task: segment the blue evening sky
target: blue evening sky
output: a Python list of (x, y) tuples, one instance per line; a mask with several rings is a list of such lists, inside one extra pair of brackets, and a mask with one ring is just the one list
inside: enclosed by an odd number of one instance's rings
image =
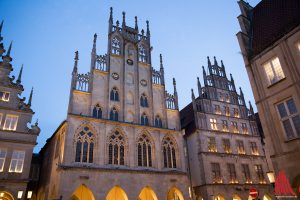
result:
[[(79, 73), (88, 72), (90, 65), (90, 55), (94, 33), (98, 33), (97, 54), (104, 54), (107, 50), (107, 39), (109, 7), (114, 7), (114, 20), (122, 21), (122, 11), (126, 11), (126, 21), (128, 26), (134, 26), (134, 16), (138, 16), (139, 29), (146, 28), (146, 20), (150, 21), (151, 40), (153, 48), (152, 55), (152, 63), (155, 68), (159, 69), (159, 53), (163, 54), (166, 78), (166, 86), (169, 92), (173, 92), (172, 77), (176, 77), (180, 110), (191, 101), (191, 88), (197, 91), (196, 79), (198, 75), (203, 84), (202, 71), (202, 65), (207, 66), (207, 56), (211, 57), (216, 56), (218, 61), (223, 60), (228, 74), (232, 73), (237, 87), (242, 86), (246, 101), (251, 100), (254, 105), (253, 95), (235, 34), (240, 30), (237, 17), (240, 13), (237, 0), (188, 0), (184, 1), (174, 0), (151, 0), (147, 1), (135, 0), (120, 1), (114, 0), (22, 0), (0, 0), (0, 20), (4, 19), (4, 25), (2, 33), (6, 50), (9, 44), (13, 39), (12, 57), (14, 69), (13, 74), (18, 74), (21, 64), (24, 64), (22, 84), (26, 87), (22, 95), (28, 97), (31, 87), (34, 86), (33, 106), (34, 114), (33, 123), (38, 118), (41, 131), (35, 151), (38, 152), (62, 121), (66, 118), (70, 87), (71, 74), (73, 66), (74, 51), (79, 50)], [(248, 2), (254, 7), (260, 0), (249, 0)]]

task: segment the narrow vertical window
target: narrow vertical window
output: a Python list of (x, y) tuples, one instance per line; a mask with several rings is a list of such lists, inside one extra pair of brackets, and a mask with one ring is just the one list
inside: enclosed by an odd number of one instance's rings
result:
[(227, 166), (229, 174), (229, 183), (237, 183), (237, 179), (236, 174), (235, 165), (233, 163), (229, 163), (228, 165), (227, 163)]
[(139, 57), (139, 62), (141, 62), (146, 63), (147, 61), (147, 55), (145, 47), (143, 45), (139, 45), (138, 49)]
[(118, 90), (115, 86), (114, 89), (113, 87), (110, 93), (110, 100), (115, 101), (119, 101), (119, 95)]
[(216, 141), (214, 137), (209, 137), (208, 140), (208, 151), (211, 152), (217, 152)]
[(244, 175), (245, 179), (245, 183), (252, 183), (251, 178), (250, 172), (248, 164), (242, 164), (242, 171)]
[(259, 183), (265, 183), (264, 173), (262, 167), (262, 165), (255, 165), (255, 170), (257, 174), (258, 180), (259, 178)]
[(284, 78), (285, 78), (285, 76), (284, 74), (279, 60), (278, 57), (276, 57), (263, 64), (264, 68), (267, 78), (269, 85), (271, 85), (275, 83)]
[(177, 168), (176, 158), (177, 158), (176, 154), (176, 150), (175, 141), (169, 137), (165, 137), (163, 141), (163, 148), (164, 166), (166, 168)]
[(143, 93), (140, 98), (140, 105), (143, 107), (148, 107), (148, 101), (147, 96)]
[(110, 120), (117, 121), (118, 121), (118, 112), (116, 108), (114, 107), (113, 107), (110, 112)]
[(216, 119), (212, 118), (210, 120), (211, 129), (214, 130), (218, 130), (217, 123)]
[(23, 169), (24, 162), (25, 156), (25, 151), (13, 151), (13, 152), (10, 165), (9, 172), (22, 173)]
[(116, 37), (115, 36), (112, 40), (111, 46), (111, 50), (112, 54), (119, 55), (121, 54), (121, 44), (120, 40)]
[(98, 104), (94, 106), (93, 111), (93, 116), (94, 118), (98, 118), (98, 119), (102, 118), (102, 110), (99, 104)]
[(238, 154), (245, 154), (244, 144), (242, 140), (237, 140), (237, 148)]
[(227, 132), (229, 132), (228, 124), (227, 120), (222, 120), (222, 131)]
[(0, 172), (3, 172), (5, 162), (6, 156), (6, 149), (0, 149)]
[(162, 121), (159, 115), (158, 114), (155, 118), (155, 127), (163, 128), (162, 127)]
[(259, 155), (258, 148), (255, 142), (250, 142), (251, 151), (252, 155)]
[(141, 117), (141, 125), (145, 125), (148, 126), (149, 124), (147, 115), (144, 113), (143, 113)]
[(223, 148), (225, 153), (231, 153), (231, 147), (229, 139), (224, 139), (222, 140), (223, 142)]
[(152, 144), (149, 137), (145, 134), (143, 134), (139, 137), (137, 145), (138, 149), (138, 166), (151, 167), (152, 165)]

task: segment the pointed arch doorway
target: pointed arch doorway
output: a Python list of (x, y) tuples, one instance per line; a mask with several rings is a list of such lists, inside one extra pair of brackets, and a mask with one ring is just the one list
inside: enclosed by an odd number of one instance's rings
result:
[(183, 196), (180, 190), (175, 187), (172, 187), (169, 191), (167, 195), (167, 200), (184, 200)]
[(95, 200), (94, 196), (92, 192), (88, 187), (83, 184), (79, 186), (72, 194), (69, 200)]
[(139, 195), (138, 200), (157, 200), (157, 197), (155, 193), (151, 188), (152, 187), (145, 186), (147, 187), (144, 187), (141, 191)]
[(9, 193), (5, 191), (0, 191), (0, 199), (3, 200), (14, 200), (13, 196)]
[(128, 200), (128, 198), (125, 192), (122, 188), (118, 186), (114, 186), (108, 193), (106, 197), (106, 200)]

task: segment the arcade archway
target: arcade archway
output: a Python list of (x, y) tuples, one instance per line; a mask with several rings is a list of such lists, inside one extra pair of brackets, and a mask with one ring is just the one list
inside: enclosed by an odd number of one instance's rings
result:
[(106, 197), (106, 200), (128, 200), (128, 198), (125, 192), (121, 187), (117, 186), (116, 186), (112, 188), (109, 192)]
[(95, 200), (94, 196), (92, 192), (88, 187), (84, 185), (80, 185), (73, 193), (70, 198), (70, 200)]
[(155, 193), (151, 188), (147, 186), (148, 187), (144, 187), (141, 191), (139, 195), (138, 200), (157, 200), (157, 197)]
[(214, 197), (214, 200), (225, 200), (225, 199), (222, 195), (218, 194), (218, 195)]
[(0, 191), (0, 199), (3, 200), (14, 200), (13, 196), (8, 192), (4, 191)]
[(242, 200), (241, 197), (235, 194), (234, 196), (233, 194), (233, 200)]
[(184, 200), (183, 196), (180, 190), (175, 187), (172, 187), (169, 191), (167, 195), (167, 200)]

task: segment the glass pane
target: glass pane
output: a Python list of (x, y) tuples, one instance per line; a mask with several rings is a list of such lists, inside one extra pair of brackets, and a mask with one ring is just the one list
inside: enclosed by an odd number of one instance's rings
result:
[(296, 107), (293, 99), (291, 99), (286, 102), (288, 107), (289, 113), (292, 114), (297, 113), (297, 108)]
[(292, 118), (295, 129), (298, 136), (300, 136), (300, 118), (298, 114), (297, 116), (296, 116)]
[(285, 77), (283, 71), (282, 72), (282, 68), (281, 66), (278, 58), (276, 56), (276, 58), (272, 60), (272, 62), (275, 74), (276, 74), (277, 80), (279, 80)]
[(290, 123), (289, 119), (285, 120), (284, 119), (283, 124), (287, 137), (290, 139), (294, 137), (294, 136), (291, 124)]
[(89, 154), (89, 163), (93, 163), (93, 152), (94, 144), (92, 143), (90, 143)]
[(278, 110), (281, 118), (283, 118), (287, 116), (287, 113), (285, 107), (284, 108), (284, 103), (279, 103), (281, 104), (277, 105)]
[(14, 159), (12, 160), (11, 161), (9, 172), (14, 172), (16, 167), (17, 162), (18, 161)]
[(76, 145), (76, 149), (75, 162), (80, 162), (81, 154), (81, 143), (79, 140)]
[(269, 62), (265, 64), (264, 67), (266, 74), (268, 78), (270, 84), (274, 83), (276, 81), (275, 78), (271, 65), (271, 63)]
[(87, 156), (88, 148), (88, 144), (85, 140), (83, 147), (82, 162), (87, 162)]

